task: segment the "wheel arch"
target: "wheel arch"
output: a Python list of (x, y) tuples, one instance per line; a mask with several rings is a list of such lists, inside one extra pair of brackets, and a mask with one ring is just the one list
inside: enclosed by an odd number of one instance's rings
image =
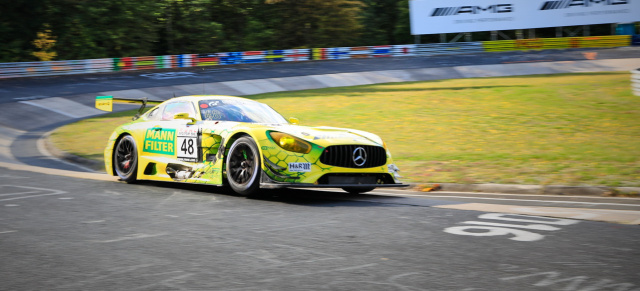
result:
[[(117, 176), (115, 165), (113, 162), (114, 157), (117, 146), (121, 139), (128, 135), (133, 136), (134, 135), (129, 132), (125, 131), (122, 131), (118, 136), (114, 142), (111, 151), (111, 161), (110, 161), (112, 165), (111, 168), (111, 175), (116, 176)], [(139, 151), (139, 148), (138, 150), (136, 145), (136, 150)], [(134, 136), (134, 140), (135, 142), (135, 138)]]
[[(247, 197), (252, 197), (258, 194), (261, 187), (260, 185), (264, 170), (263, 156), (258, 139), (250, 132), (240, 131), (229, 136), (228, 141), (225, 142), (225, 153), (222, 159), (222, 169), (224, 169), (223, 183), (229, 187), (234, 192)], [(231, 158), (231, 151), (236, 144), (241, 138), (246, 145), (250, 141), (254, 141), (252, 146), (257, 152), (257, 157), (255, 157), (255, 163), (257, 163), (257, 167), (255, 167), (255, 176), (252, 177), (250, 181), (244, 181), (238, 182), (235, 178), (231, 178), (231, 176), (228, 162)], [(245, 159), (247, 158), (245, 153)]]
[(225, 151), (223, 154), (223, 162), (222, 166), (224, 170), (226, 167), (226, 163), (228, 152), (228, 151), (235, 141), (240, 138), (246, 136), (251, 138), (255, 143), (258, 150), (260, 160), (261, 164), (261, 168), (262, 168), (262, 164), (263, 154), (261, 147), (258, 141), (258, 139), (255, 135), (248, 131), (239, 131), (232, 134), (231, 134), (227, 141), (225, 141)]

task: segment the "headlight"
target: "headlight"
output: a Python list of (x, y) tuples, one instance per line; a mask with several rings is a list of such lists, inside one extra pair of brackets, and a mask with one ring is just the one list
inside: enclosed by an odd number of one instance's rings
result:
[(306, 154), (310, 152), (312, 147), (310, 143), (307, 142), (288, 134), (277, 132), (269, 132), (271, 138), (283, 149), (289, 151)]

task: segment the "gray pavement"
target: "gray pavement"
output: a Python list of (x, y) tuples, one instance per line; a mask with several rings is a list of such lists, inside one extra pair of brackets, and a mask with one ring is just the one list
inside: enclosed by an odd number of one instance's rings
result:
[(459, 210), (454, 208), (469, 204), (443, 199), (408, 198), (310, 191), (273, 192), (262, 199), (247, 199), (224, 193), (218, 188), (179, 184), (147, 183), (132, 185), (116, 182), (65, 177), (0, 167), (0, 290), (448, 290), (602, 290), (633, 291), (640, 287), (637, 242), (640, 238), (637, 226), (592, 222), (579, 219), (516, 215), (489, 211)]

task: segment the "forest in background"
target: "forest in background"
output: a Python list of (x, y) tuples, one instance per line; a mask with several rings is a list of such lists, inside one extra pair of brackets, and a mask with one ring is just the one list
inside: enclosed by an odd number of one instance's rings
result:
[[(258, 50), (401, 44), (414, 43), (415, 39), (410, 33), (408, 0), (58, 0), (0, 0), (0, 62), (83, 59), (195, 53), (205, 53)], [(609, 24), (591, 27), (591, 35), (610, 34)], [(555, 28), (536, 29), (536, 37), (555, 37)], [(440, 35), (421, 35), (421, 43), (439, 42)], [(478, 32), (471, 35), (473, 41), (489, 40), (489, 32)], [(515, 31), (503, 31), (503, 36), (515, 38)]]

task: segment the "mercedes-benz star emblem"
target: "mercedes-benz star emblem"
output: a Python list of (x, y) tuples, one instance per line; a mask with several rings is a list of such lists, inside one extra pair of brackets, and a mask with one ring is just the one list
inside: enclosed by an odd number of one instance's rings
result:
[(367, 154), (364, 148), (362, 147), (357, 147), (353, 152), (353, 161), (355, 164), (355, 165), (359, 167), (364, 165), (366, 162), (367, 158)]

